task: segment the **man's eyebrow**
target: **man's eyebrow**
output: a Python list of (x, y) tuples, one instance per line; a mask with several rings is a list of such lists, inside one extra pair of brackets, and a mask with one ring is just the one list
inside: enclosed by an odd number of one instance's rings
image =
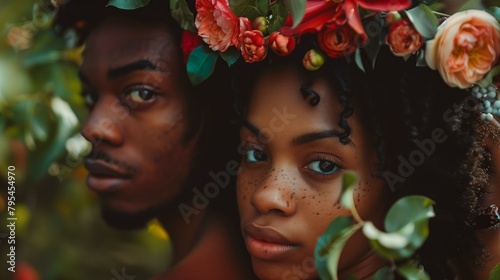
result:
[(107, 74), (108, 78), (113, 79), (122, 76), (126, 75), (135, 71), (144, 70), (162, 71), (159, 67), (149, 60), (138, 60), (116, 68), (110, 69)]
[[(325, 138), (329, 138), (334, 137), (340, 138), (342, 134), (340, 131), (336, 130), (328, 130), (324, 131), (307, 133), (300, 135), (296, 137), (292, 140), (292, 144), (295, 145), (301, 145), (309, 143), (320, 140)], [(347, 143), (354, 145), (354, 144), (351, 139), (348, 138), (346, 139), (350, 141)]]

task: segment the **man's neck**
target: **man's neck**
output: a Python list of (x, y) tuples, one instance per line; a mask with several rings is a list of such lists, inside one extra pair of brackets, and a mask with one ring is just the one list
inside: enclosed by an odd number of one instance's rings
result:
[(203, 233), (204, 223), (206, 219), (209, 207), (204, 208), (193, 214), (187, 219), (183, 216), (178, 206), (182, 204), (179, 203), (161, 213), (157, 218), (169, 235), (171, 240), (174, 254), (172, 266), (184, 258), (185, 258), (196, 245), (200, 237)]

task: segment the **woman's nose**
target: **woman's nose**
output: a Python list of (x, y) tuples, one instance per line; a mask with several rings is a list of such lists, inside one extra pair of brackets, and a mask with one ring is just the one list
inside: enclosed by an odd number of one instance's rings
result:
[(281, 170), (273, 169), (269, 174), (262, 179), (254, 191), (251, 197), (251, 203), (257, 210), (261, 214), (275, 214), (283, 216), (290, 216), (294, 214), (296, 210), (296, 206), (293, 187), (292, 184), (292, 177), (286, 174), (286, 170), (282, 169)]

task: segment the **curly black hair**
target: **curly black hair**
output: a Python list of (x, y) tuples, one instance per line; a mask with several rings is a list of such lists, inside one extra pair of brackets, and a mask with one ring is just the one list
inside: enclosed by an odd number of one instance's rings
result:
[[(328, 75), (342, 108), (338, 125), (343, 131), (341, 142), (346, 143), (350, 133), (349, 118), (354, 110), (370, 136), (371, 143), (378, 156), (378, 176), (384, 179), (393, 192), (393, 199), (412, 194), (424, 195), (434, 200), (436, 217), (430, 220), (430, 236), (419, 252), (419, 258), (432, 279), (454, 279), (455, 273), (449, 262), (467, 255), (478, 265), (487, 260), (488, 254), (475, 232), (474, 219), (482, 212), (481, 201), (487, 185), (491, 162), (484, 146), (484, 136), (476, 130), (482, 124), (473, 108), (479, 103), (465, 90), (448, 87), (437, 72), (427, 67), (417, 67), (416, 55), (407, 60), (393, 55), (387, 46), (381, 46), (374, 67), (365, 52), (361, 51), (361, 60), (365, 67), (362, 71), (355, 62), (353, 56), (334, 59), (327, 58), (325, 63), (317, 72)], [(316, 35), (306, 34), (292, 54), (281, 58), (269, 52), (265, 61), (251, 64), (240, 61), (234, 68), (233, 87), (236, 93), (236, 111), (244, 117), (252, 89), (256, 79), (270, 67), (294, 67), (303, 72), (305, 88), (313, 79), (315, 73), (303, 69), (301, 60), (306, 51), (312, 48), (318, 49), (315, 45)], [(301, 90), (303, 97), (312, 106), (321, 101), (310, 102), (315, 98)]]

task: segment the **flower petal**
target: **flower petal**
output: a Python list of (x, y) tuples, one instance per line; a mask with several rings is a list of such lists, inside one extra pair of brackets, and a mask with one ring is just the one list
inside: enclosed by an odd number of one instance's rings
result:
[(385, 0), (357, 0), (356, 2), (362, 7), (369, 10), (374, 11), (380, 12), (399, 11), (410, 8), (412, 4), (410, 0), (393, 0), (389, 1)]

